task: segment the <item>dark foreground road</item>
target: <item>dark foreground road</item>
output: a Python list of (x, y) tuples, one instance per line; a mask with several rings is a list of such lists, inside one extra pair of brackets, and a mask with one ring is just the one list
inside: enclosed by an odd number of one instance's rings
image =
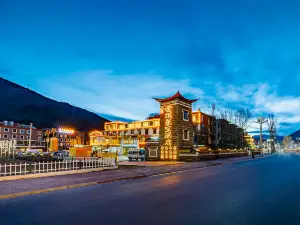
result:
[(145, 224), (215, 224), (233, 224), (240, 225), (247, 224), (252, 225), (261, 224), (265, 225), (270, 224), (300, 224), (300, 156), (293, 155), (285, 157), (275, 156), (250, 162), (196, 170), (191, 172), (184, 172), (171, 175), (160, 176), (132, 181), (127, 181), (68, 190), (5, 200), (0, 200), (0, 214), (1, 224), (41, 224), (45, 225), (66, 224), (107, 224), (111, 225), (118, 224)]

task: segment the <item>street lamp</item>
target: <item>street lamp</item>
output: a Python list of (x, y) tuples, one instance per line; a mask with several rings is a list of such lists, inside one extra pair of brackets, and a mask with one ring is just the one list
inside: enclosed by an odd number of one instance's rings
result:
[(32, 129), (33, 123), (30, 123), (30, 131), (29, 144), (29, 150), (31, 150), (31, 145), (32, 133)]

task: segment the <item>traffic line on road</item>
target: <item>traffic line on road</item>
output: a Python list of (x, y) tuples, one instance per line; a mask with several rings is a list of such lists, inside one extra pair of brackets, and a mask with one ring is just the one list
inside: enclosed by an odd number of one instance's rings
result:
[[(191, 171), (213, 167), (222, 166), (226, 165), (227, 163), (223, 163), (219, 162), (218, 163), (214, 163), (210, 165), (206, 165), (206, 166), (188, 169), (175, 171), (160, 173), (159, 174), (145, 175), (145, 174), (127, 177), (112, 179), (108, 180), (91, 182), (75, 184), (73, 185), (68, 185), (57, 187), (42, 189), (38, 190), (34, 190), (26, 192), (13, 193), (13, 194), (0, 195), (0, 200), (2, 199), (6, 199), (20, 197), (31, 195), (40, 194), (50, 192), (63, 190), (82, 187), (90, 186), (99, 184), (110, 183), (125, 180), (131, 180), (145, 178), (160, 176), (168, 175), (173, 174), (186, 172)], [(236, 162), (230, 162), (232, 163), (228, 163), (229, 164), (236, 164)], [(244, 162), (250, 161), (254, 161), (252, 160), (245, 160)], [(263, 157), (262, 159), (265, 158), (269, 158), (267, 157)], [(255, 158), (258, 159), (260, 158)]]
[(76, 184), (72, 185), (68, 185), (57, 187), (42, 189), (25, 192), (14, 193), (12, 194), (0, 195), (0, 200), (2, 199), (6, 199), (20, 197), (31, 195), (33, 195), (50, 192), (63, 190), (75, 188), (90, 186), (100, 184), (108, 183), (125, 180), (129, 180), (145, 178), (148, 177), (145, 175), (139, 175), (135, 176), (127, 177), (123, 178), (119, 178), (108, 180), (91, 182)]
[(200, 167), (189, 169), (182, 170), (169, 172), (162, 173), (150, 175), (147, 177), (151, 177), (160, 176), (174, 174), (179, 173), (191, 171), (202, 169), (213, 167), (221, 166), (225, 165), (221, 163), (219, 164), (215, 164), (207, 166)]
[(27, 192), (22, 192), (4, 195), (0, 195), (0, 200), (2, 199), (6, 199), (20, 197), (45, 193), (56, 191), (58, 191), (75, 188), (84, 187), (100, 184), (109, 183), (125, 180), (131, 180), (144, 178), (151, 177), (167, 175), (185, 172), (190, 171), (207, 168), (214, 166), (220, 166), (224, 165), (220, 163), (220, 164), (217, 165), (215, 164), (207, 166), (194, 168), (190, 169), (175, 171), (162, 173), (150, 175), (140, 175), (127, 177), (119, 178), (108, 180), (91, 182), (75, 184), (73, 185), (68, 185), (57, 187), (42, 189), (29, 191)]

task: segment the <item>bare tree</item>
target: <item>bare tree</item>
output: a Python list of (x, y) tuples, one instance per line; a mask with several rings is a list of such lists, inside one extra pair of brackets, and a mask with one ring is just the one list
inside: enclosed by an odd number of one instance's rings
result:
[[(245, 108), (240, 108), (236, 110), (234, 114), (234, 120), (236, 125), (243, 129), (243, 137), (245, 133), (245, 132), (250, 125), (249, 124), (250, 120), (252, 116), (252, 114), (249, 109)], [(244, 141), (242, 141), (242, 147), (244, 147)]]
[(237, 125), (241, 128), (245, 130), (248, 128), (251, 117), (252, 119), (252, 114), (249, 109), (245, 108), (240, 108), (236, 110), (234, 114), (234, 120), (236, 124)]
[(271, 144), (271, 153), (275, 153), (275, 146), (276, 134), (277, 120), (278, 118), (273, 114), (269, 114), (267, 122), (269, 132), (270, 136)]
[(227, 109), (220, 109), (220, 118), (226, 120), (227, 120), (228, 114), (228, 113)]
[(234, 116), (234, 111), (233, 111), (229, 109), (220, 109), (219, 111), (219, 115), (216, 117), (219, 119), (223, 119), (229, 121), (229, 122), (234, 124), (235, 123)]
[(283, 147), (288, 149), (288, 151), (292, 142), (292, 138), (289, 136), (285, 136), (282, 142)]
[(234, 113), (234, 111), (230, 110), (228, 110), (227, 115), (227, 119), (230, 123), (235, 124), (236, 123)]

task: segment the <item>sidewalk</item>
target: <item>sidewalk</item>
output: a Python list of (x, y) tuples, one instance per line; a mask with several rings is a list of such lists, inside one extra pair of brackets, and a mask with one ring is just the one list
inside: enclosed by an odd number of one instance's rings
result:
[[(143, 178), (155, 175), (171, 173), (188, 170), (196, 170), (194, 169), (213, 166), (217, 166), (252, 160), (250, 156), (246, 156), (242, 157), (221, 160), (180, 163), (171, 165), (145, 166), (121, 166), (120, 169), (85, 173), (41, 178), (7, 181), (0, 182), (0, 199), (11, 197), (26, 195), (65, 189), (98, 184), (120, 180)], [(256, 156), (256, 160), (262, 157)]]

